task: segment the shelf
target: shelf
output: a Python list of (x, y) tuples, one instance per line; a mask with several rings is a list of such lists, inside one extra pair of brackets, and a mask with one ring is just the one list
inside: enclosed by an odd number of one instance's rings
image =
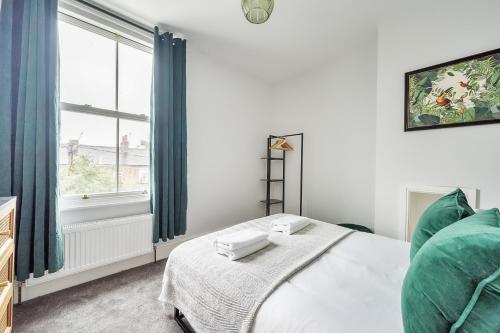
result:
[(266, 157), (261, 157), (262, 160), (268, 160), (266, 159), (273, 160), (283, 160), (283, 158), (275, 157), (268, 158)]
[[(282, 200), (274, 199), (270, 199), (268, 203), (272, 205), (273, 204), (280, 204), (284, 202)], [(262, 200), (259, 202), (263, 203), (267, 203), (267, 200)]]
[(261, 179), (261, 181), (270, 182), (282, 182), (285, 180), (283, 179)]

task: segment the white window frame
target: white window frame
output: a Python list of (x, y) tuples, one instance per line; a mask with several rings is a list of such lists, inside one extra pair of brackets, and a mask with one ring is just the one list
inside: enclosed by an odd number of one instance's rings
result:
[(148, 191), (119, 191), (119, 159), (120, 119), (131, 120), (143, 122), (149, 122), (150, 118), (145, 114), (135, 114), (118, 111), (119, 77), (119, 43), (127, 45), (148, 53), (152, 54), (154, 50), (150, 46), (138, 42), (123, 36), (116, 32), (113, 32), (84, 21), (80, 18), (76, 18), (61, 11), (59, 9), (59, 20), (97, 34), (115, 41), (115, 110), (95, 107), (87, 104), (81, 105), (61, 101), (60, 108), (61, 112), (71, 112), (108, 117), (116, 120), (116, 187), (117, 191), (108, 193), (94, 193), (67, 195), (61, 195), (61, 207), (76, 206), (80, 204), (86, 206), (91, 203), (85, 201), (92, 198), (91, 202), (98, 205), (109, 202), (115, 202), (123, 198), (125, 202), (130, 202), (131, 198), (140, 201), (149, 200), (149, 196)]

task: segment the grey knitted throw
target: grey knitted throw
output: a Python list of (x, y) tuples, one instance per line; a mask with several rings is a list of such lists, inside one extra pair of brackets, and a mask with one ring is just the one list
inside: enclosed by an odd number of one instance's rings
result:
[[(354, 231), (312, 219), (310, 225), (296, 233), (288, 236), (270, 231), (270, 222), (283, 214), (279, 214), (239, 224), (232, 227), (185, 242), (173, 250), (168, 259), (165, 270), (160, 300), (175, 306), (184, 314), (197, 333), (212, 332), (250, 332), (256, 314), (260, 306), (277, 287), (320, 256), (337, 242)], [(232, 233), (244, 229), (252, 229), (269, 231), (271, 244), (264, 249), (237, 261), (231, 261), (215, 252), (213, 244), (218, 235)]]

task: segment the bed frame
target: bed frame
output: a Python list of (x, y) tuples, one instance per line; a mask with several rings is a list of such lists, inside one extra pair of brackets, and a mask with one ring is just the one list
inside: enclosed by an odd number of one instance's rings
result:
[(179, 325), (183, 332), (188, 333), (196, 333), (189, 323), (187, 319), (178, 308), (174, 308), (174, 318), (178, 325)]

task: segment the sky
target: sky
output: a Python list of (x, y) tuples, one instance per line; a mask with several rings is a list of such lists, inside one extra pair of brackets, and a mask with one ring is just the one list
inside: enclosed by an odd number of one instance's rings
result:
[[(116, 41), (61, 21), (59, 25), (60, 53), (60, 80), (61, 102), (77, 104), (85, 104), (104, 109), (116, 110)], [(119, 42), (118, 47), (118, 110), (124, 112), (149, 115), (152, 60), (152, 55), (148, 53)], [(117, 126), (116, 119), (108, 117), (101, 117), (63, 111), (61, 115), (61, 143), (66, 143), (70, 140), (80, 140), (81, 144), (110, 146), (115, 146)], [(128, 135), (130, 146), (134, 147), (139, 146), (142, 140), (149, 141), (149, 131), (148, 124), (129, 120), (120, 120), (120, 138), (124, 135)]]

